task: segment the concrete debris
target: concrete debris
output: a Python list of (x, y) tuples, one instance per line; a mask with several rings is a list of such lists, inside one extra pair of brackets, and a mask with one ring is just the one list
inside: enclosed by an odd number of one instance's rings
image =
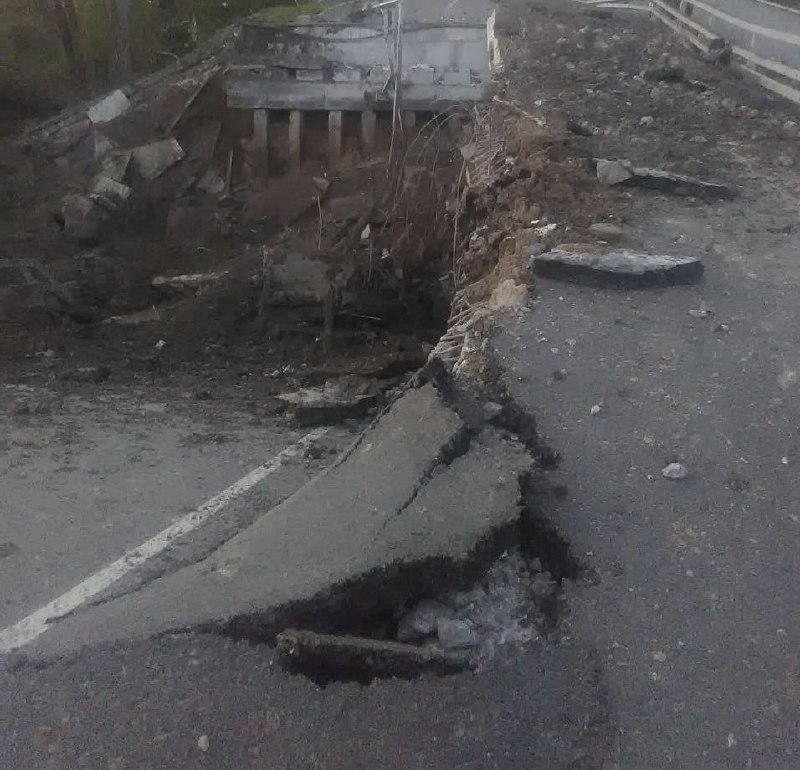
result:
[(98, 237), (104, 220), (104, 215), (101, 209), (87, 196), (71, 194), (64, 197), (61, 204), (61, 213), (63, 220), (64, 232), (68, 235), (81, 240), (91, 240)]
[(431, 647), (423, 647), (397, 642), (353, 636), (343, 636), (317, 633), (305, 630), (288, 629), (277, 635), (276, 647), (279, 654), (293, 670), (326, 670), (331, 678), (346, 678), (342, 675), (368, 682), (376, 678), (412, 678), (427, 672), (441, 674), (456, 673), (472, 668), (469, 658), (462, 654), (444, 652)]
[(48, 154), (52, 156), (57, 155), (62, 155), (79, 143), (87, 134), (91, 127), (91, 123), (88, 118), (84, 118), (75, 122), (62, 127), (47, 140), (47, 146)]
[(420, 602), (401, 618), (398, 623), (397, 636), (398, 640), (405, 642), (422, 640), (436, 633), (439, 620), (452, 619), (456, 616), (452, 608), (436, 600), (427, 599)]
[(113, 324), (127, 326), (133, 326), (145, 323), (158, 321), (162, 318), (156, 307), (152, 307), (143, 310), (121, 315), (112, 316), (103, 320), (103, 324)]
[(226, 185), (226, 181), (216, 169), (211, 168), (206, 170), (196, 184), (196, 188), (211, 195), (220, 195), (224, 192)]
[(195, 292), (210, 284), (217, 283), (228, 274), (224, 272), (217, 272), (190, 274), (185, 274), (173, 276), (157, 276), (152, 281), (152, 287), (163, 290), (170, 294), (186, 292), (191, 291)]
[(697, 283), (705, 272), (702, 264), (697, 258), (638, 254), (625, 251), (614, 251), (604, 254), (577, 253), (562, 251), (552, 251), (533, 257), (533, 262), (537, 275), (579, 283), (586, 283), (629, 288)]
[(105, 157), (101, 167), (101, 175), (116, 182), (123, 183), (130, 164), (131, 156), (131, 151), (125, 151), (115, 152)]
[(100, 124), (109, 122), (119, 117), (129, 110), (131, 106), (130, 102), (127, 97), (121, 90), (117, 89), (91, 107), (87, 112), (87, 116), (93, 124)]
[(438, 642), (440, 647), (446, 650), (460, 649), (476, 647), (479, 645), (479, 637), (475, 630), (467, 621), (443, 618), (439, 618), (436, 629)]
[(602, 159), (596, 159), (597, 178), (600, 182), (607, 185), (615, 185), (624, 182), (632, 177), (632, 171), (628, 165), (617, 161)]
[(366, 381), (357, 386), (347, 381), (329, 381), (323, 387), (309, 388), (301, 388), (296, 391), (279, 394), (276, 399), (292, 409), (296, 423), (301, 426), (308, 426), (337, 423), (347, 419), (362, 417), (376, 404), (377, 390), (372, 382)]
[(204, 734), (198, 738), (197, 745), (199, 750), (204, 753), (208, 751), (210, 747), (210, 742), (208, 736)]
[(501, 281), (492, 293), (488, 303), (491, 310), (507, 310), (518, 309), (526, 307), (528, 296), (528, 291), (527, 286), (520, 284), (509, 278)]
[(617, 242), (623, 240), (626, 234), (624, 230), (618, 226), (611, 223), (604, 222), (591, 224), (588, 231), (596, 237), (609, 242)]
[(107, 137), (96, 131), (94, 133), (94, 156), (96, 160), (100, 160), (116, 149), (116, 144)]
[(672, 462), (662, 469), (662, 476), (671, 480), (680, 480), (685, 479), (688, 475), (688, 470), (683, 464), (676, 462)]
[(611, 185), (624, 184), (678, 194), (718, 199), (729, 199), (735, 197), (736, 192), (727, 185), (712, 183), (693, 177), (645, 167), (636, 167), (625, 161), (601, 159), (595, 159), (598, 180), (604, 184)]
[(101, 196), (117, 206), (122, 205), (127, 202), (132, 192), (131, 188), (111, 178), (100, 175), (95, 181), (92, 193)]
[(144, 179), (151, 180), (155, 179), (181, 160), (185, 154), (183, 149), (176, 139), (170, 138), (138, 147), (133, 150), (132, 154), (140, 174)]

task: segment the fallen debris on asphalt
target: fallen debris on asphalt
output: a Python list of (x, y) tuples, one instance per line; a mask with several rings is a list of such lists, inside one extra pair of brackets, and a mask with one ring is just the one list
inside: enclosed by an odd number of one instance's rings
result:
[(623, 251), (614, 251), (603, 254), (591, 253), (579, 253), (557, 250), (533, 256), (533, 263), (538, 276), (580, 283), (590, 283), (624, 288), (651, 287), (695, 283), (701, 279), (704, 271), (702, 263), (697, 258), (639, 254)]

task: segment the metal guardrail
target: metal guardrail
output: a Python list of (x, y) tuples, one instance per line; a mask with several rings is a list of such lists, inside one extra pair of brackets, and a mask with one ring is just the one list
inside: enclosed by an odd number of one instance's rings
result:
[(752, 76), (765, 88), (800, 105), (800, 12), (760, 0), (649, 0), (652, 15), (710, 58), (724, 43), (730, 46), (731, 62)]

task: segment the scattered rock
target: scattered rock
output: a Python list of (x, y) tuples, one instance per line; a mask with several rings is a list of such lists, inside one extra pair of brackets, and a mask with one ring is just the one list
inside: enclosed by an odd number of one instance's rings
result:
[(446, 650), (461, 649), (473, 647), (477, 646), (479, 642), (478, 636), (475, 630), (467, 621), (454, 619), (440, 618), (437, 623), (436, 629), (438, 642), (441, 647)]
[(71, 194), (63, 197), (61, 205), (61, 215), (63, 219), (64, 232), (68, 235), (81, 240), (92, 240), (98, 238), (104, 219), (104, 215), (101, 209), (87, 196)]
[(678, 480), (685, 479), (688, 475), (688, 470), (682, 463), (672, 462), (662, 469), (662, 477), (672, 480)]
[(534, 257), (533, 262), (537, 275), (580, 283), (589, 283), (632, 288), (696, 283), (702, 277), (704, 269), (702, 264), (697, 258), (636, 254), (624, 251), (614, 251), (604, 254), (592, 254), (561, 251), (552, 251)]
[(87, 115), (90, 121), (94, 124), (100, 124), (109, 122), (119, 117), (129, 110), (131, 105), (127, 97), (121, 90), (117, 89), (94, 105), (87, 111)]
[(618, 226), (607, 222), (592, 224), (589, 228), (589, 232), (596, 237), (606, 241), (617, 242), (623, 239), (626, 234), (624, 230)]
[(140, 174), (144, 179), (151, 180), (155, 179), (181, 160), (186, 153), (176, 139), (170, 138), (138, 147), (131, 151)]
[(784, 167), (792, 167), (794, 164), (794, 158), (788, 155), (783, 154), (783, 155), (778, 156), (777, 160), (777, 164)]
[(208, 751), (210, 746), (209, 736), (204, 734), (199, 737), (197, 741), (197, 745), (199, 750), (204, 753)]
[(676, 82), (682, 82), (685, 78), (685, 70), (679, 58), (668, 54), (662, 54), (655, 65), (645, 70), (643, 74), (644, 78), (651, 81)]
[(502, 415), (504, 408), (501, 404), (491, 401), (483, 402), (482, 408), (484, 417), (488, 422), (496, 419)]
[(726, 323), (719, 323), (714, 327), (713, 331), (717, 333), (730, 333), (730, 326)]
[(699, 309), (690, 309), (688, 312), (689, 315), (695, 318), (701, 318), (708, 317), (713, 315), (713, 309), (704, 302), (701, 302)]
[(421, 601), (400, 619), (398, 624), (397, 637), (399, 641), (405, 642), (422, 640), (436, 633), (438, 622), (443, 619), (453, 619), (455, 614), (453, 609), (435, 600), (427, 599)]
[(567, 378), (568, 374), (567, 370), (562, 368), (554, 371), (552, 377), (554, 381), (563, 381)]
[(67, 374), (67, 378), (75, 381), (82, 382), (101, 383), (108, 379), (111, 373), (111, 369), (107, 366), (93, 366), (79, 367), (72, 372)]
[(737, 105), (736, 101), (731, 98), (727, 97), (722, 99), (721, 105), (723, 109), (730, 111), (734, 111), (737, 109)]
[(591, 407), (590, 412), (591, 416), (596, 416), (600, 414), (602, 410), (602, 406), (598, 404), (596, 404)]
[(512, 279), (505, 279), (495, 288), (489, 300), (489, 307), (493, 310), (516, 309), (522, 308), (526, 306), (528, 298), (528, 291), (527, 286), (518, 283)]
[(652, 127), (655, 123), (655, 118), (652, 116), (644, 116), (640, 119), (639, 124), (644, 127)]
[(586, 120), (582, 120), (568, 119), (566, 125), (566, 129), (570, 132), (579, 136), (590, 137), (597, 135), (600, 132)]

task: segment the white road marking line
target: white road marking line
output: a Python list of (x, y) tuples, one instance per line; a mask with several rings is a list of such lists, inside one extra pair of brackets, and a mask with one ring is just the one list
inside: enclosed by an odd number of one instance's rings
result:
[(312, 431), (296, 443), (286, 448), (268, 462), (256, 468), (230, 486), (141, 545), (127, 552), (120, 558), (89, 577), (56, 599), (45, 605), (22, 620), (0, 632), (0, 654), (8, 653), (26, 645), (48, 630), (48, 624), (73, 611), (105, 590), (115, 582), (170, 546), (175, 541), (196, 529), (215, 515), (232, 501), (246, 492), (280, 468), (287, 459), (297, 457), (307, 446), (327, 433), (328, 429), (319, 428)]

